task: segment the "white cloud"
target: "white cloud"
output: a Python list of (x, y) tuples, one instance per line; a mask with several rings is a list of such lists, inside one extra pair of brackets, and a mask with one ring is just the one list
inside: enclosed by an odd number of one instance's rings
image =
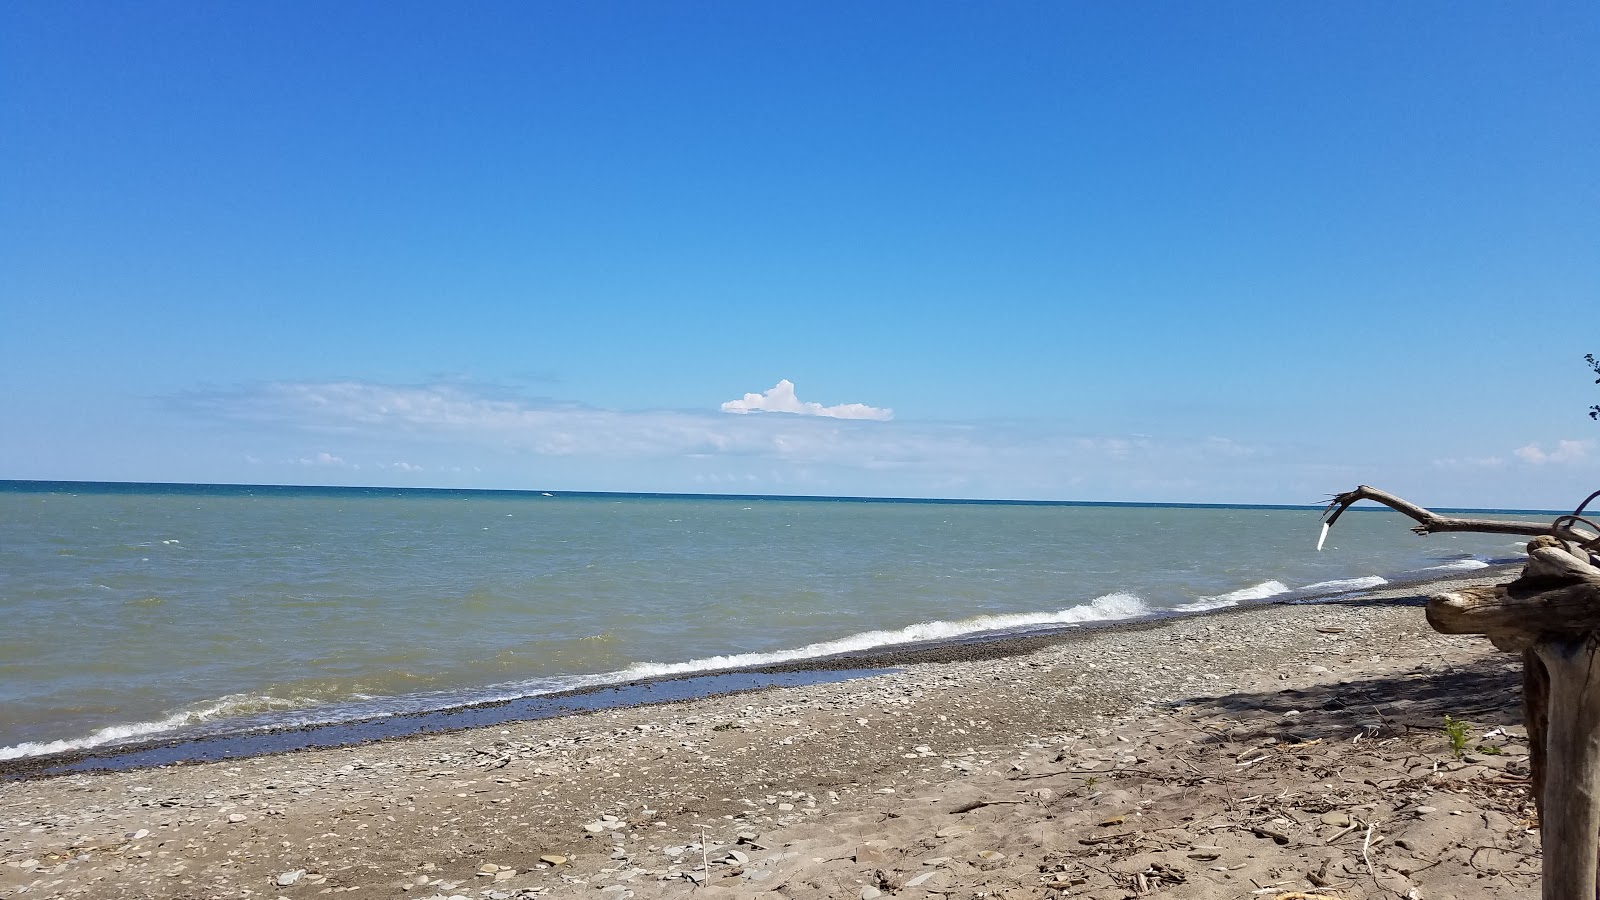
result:
[(424, 467), (407, 462), (401, 461), (390, 463), (377, 463), (377, 468), (387, 470), (406, 472), (419, 472), (424, 470)]
[(326, 452), (319, 452), (315, 456), (299, 458), (296, 463), (300, 465), (307, 466), (350, 468), (359, 468), (359, 466), (353, 466), (340, 457)]
[(1546, 451), (1536, 444), (1529, 444), (1513, 451), (1518, 458), (1530, 464), (1537, 465), (1570, 463), (1585, 460), (1594, 442), (1589, 440), (1559, 440), (1552, 450)]
[(1488, 456), (1486, 457), (1454, 457), (1438, 458), (1431, 461), (1432, 466), (1442, 469), (1473, 469), (1498, 468), (1505, 465), (1505, 458), (1498, 456)]
[(780, 412), (798, 415), (845, 419), (854, 419), (886, 421), (893, 417), (893, 410), (854, 403), (825, 406), (819, 403), (798, 400), (793, 382), (783, 378), (772, 388), (762, 393), (747, 393), (740, 399), (725, 402), (721, 406), (722, 412), (744, 414), (755, 412)]

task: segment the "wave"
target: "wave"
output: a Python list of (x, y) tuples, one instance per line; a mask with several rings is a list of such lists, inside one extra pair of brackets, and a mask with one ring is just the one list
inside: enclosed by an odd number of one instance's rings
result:
[(312, 701), (304, 703), (280, 698), (243, 695), (232, 695), (179, 711), (156, 720), (107, 726), (80, 738), (23, 743), (0, 748), (0, 761), (87, 749), (113, 744), (119, 744), (221, 719), (275, 710), (285, 710), (301, 707)]
[(1417, 570), (1418, 574), (1425, 573), (1474, 570), (1489, 567), (1491, 563), (1474, 558), (1465, 558)]
[(1005, 632), (1048, 625), (1073, 625), (1087, 622), (1129, 619), (1147, 615), (1152, 611), (1143, 600), (1133, 594), (1118, 592), (1097, 598), (1089, 603), (1051, 612), (987, 615), (961, 620), (917, 623), (900, 629), (871, 631), (787, 650), (708, 657), (676, 663), (638, 663), (616, 674), (626, 680), (777, 664), (891, 646), (956, 639), (984, 633)]
[(1253, 586), (1214, 596), (1202, 597), (1192, 602), (1173, 607), (1174, 611), (1187, 612), (1198, 612), (1235, 606), (1242, 602), (1262, 600), (1288, 592), (1289, 588), (1281, 582), (1273, 580), (1260, 583)]
[(1314, 583), (1297, 589), (1297, 593), (1308, 593), (1331, 594), (1376, 588), (1389, 584), (1387, 579), (1375, 575), (1346, 579), (1341, 579)]
[[(197, 736), (194, 727), (237, 716), (222, 732), (240, 733), (286, 727), (306, 727), (380, 716), (436, 711), (481, 703), (500, 702), (568, 690), (605, 686), (659, 677), (758, 667), (888, 647), (952, 640), (983, 634), (1015, 632), (1027, 629), (1139, 618), (1152, 612), (1142, 598), (1120, 591), (1081, 604), (1049, 612), (984, 615), (961, 620), (921, 622), (898, 629), (869, 631), (786, 650), (713, 656), (672, 663), (642, 662), (608, 673), (531, 680), (463, 691), (445, 691), (391, 698), (357, 697), (351, 702), (326, 705), (313, 701), (300, 702), (270, 697), (231, 696), (151, 721), (105, 727), (81, 738), (42, 742), (27, 742), (0, 749), (0, 760), (85, 750), (183, 731), (185, 737)], [(286, 716), (281, 713), (298, 709), (301, 715)]]

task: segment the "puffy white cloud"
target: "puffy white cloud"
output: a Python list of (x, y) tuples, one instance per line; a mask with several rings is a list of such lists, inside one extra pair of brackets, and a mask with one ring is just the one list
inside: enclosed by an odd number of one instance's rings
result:
[[(296, 460), (297, 464), (305, 466), (332, 467), (353, 467), (342, 458), (327, 452), (320, 452), (311, 457), (303, 457)], [(359, 466), (352, 466), (358, 469)]]
[(1589, 440), (1559, 440), (1553, 449), (1546, 451), (1536, 444), (1531, 443), (1513, 451), (1518, 458), (1525, 462), (1535, 465), (1571, 463), (1586, 459), (1593, 442)]
[(887, 421), (893, 417), (893, 410), (854, 403), (825, 406), (819, 403), (799, 400), (793, 383), (787, 379), (782, 379), (773, 388), (761, 393), (746, 393), (742, 398), (725, 402), (721, 406), (722, 412), (744, 414), (755, 412), (779, 412), (805, 416), (813, 416), (830, 418)]

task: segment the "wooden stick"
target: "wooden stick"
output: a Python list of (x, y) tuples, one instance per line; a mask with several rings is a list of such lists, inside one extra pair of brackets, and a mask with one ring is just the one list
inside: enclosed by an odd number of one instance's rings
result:
[(1553, 635), (1533, 645), (1548, 674), (1549, 684), (1545, 794), (1542, 806), (1543, 900), (1567, 900), (1596, 897), (1596, 836), (1600, 831), (1600, 658), (1594, 634), (1578, 637)]

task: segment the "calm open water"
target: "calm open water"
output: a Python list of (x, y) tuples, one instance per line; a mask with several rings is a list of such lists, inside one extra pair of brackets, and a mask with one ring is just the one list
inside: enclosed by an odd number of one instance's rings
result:
[(1407, 520), (1386, 511), (1346, 515), (1317, 554), (1318, 512), (1312, 509), (1127, 506), (351, 489), (0, 482), (0, 759), (117, 743), (417, 711), (666, 674), (803, 658), (877, 646), (1051, 627), (1361, 589), (1424, 570), (1467, 569), (1518, 556), (1521, 541), (1502, 535), (1411, 535)]

